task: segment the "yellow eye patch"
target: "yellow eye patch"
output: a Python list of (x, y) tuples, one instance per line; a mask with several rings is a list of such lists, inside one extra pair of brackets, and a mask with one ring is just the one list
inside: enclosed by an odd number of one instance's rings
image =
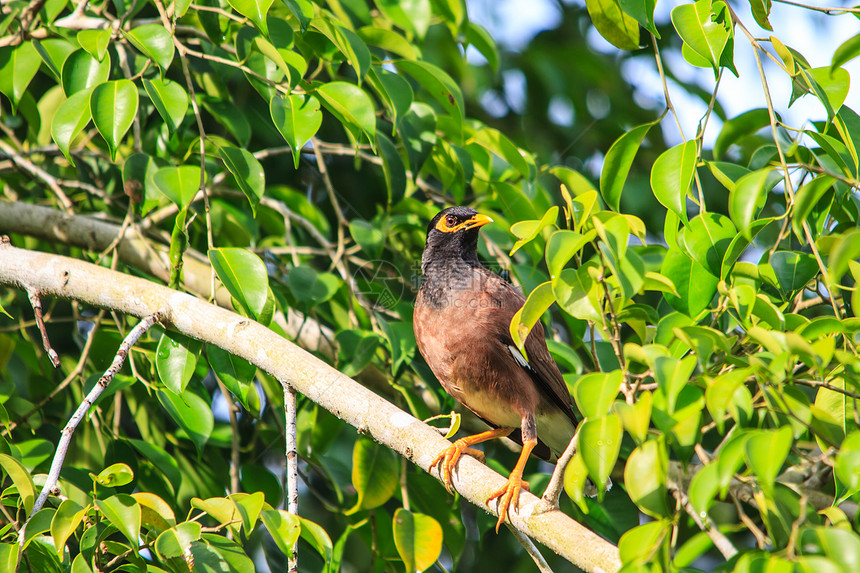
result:
[(476, 227), (479, 227), (494, 221), (490, 217), (481, 214), (477, 214), (470, 218), (461, 222), (457, 222), (457, 218), (451, 215), (441, 218), (434, 227), (441, 232), (452, 233)]

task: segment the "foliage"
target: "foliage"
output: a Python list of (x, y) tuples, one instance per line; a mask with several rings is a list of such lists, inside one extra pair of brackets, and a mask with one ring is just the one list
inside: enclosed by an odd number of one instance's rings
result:
[[(442, 204), (470, 203), (498, 222), (482, 230), (481, 256), (532, 294), (510, 328), (517, 342), (538, 319), (547, 323), (551, 347), (583, 417), (577, 454), (566, 470), (562, 509), (618, 545), (626, 571), (672, 571), (727, 562), (736, 570), (855, 571), (860, 558), (859, 314), (860, 116), (845, 103), (849, 76), (842, 66), (860, 54), (857, 35), (838, 48), (830, 66), (814, 67), (783, 38), (756, 39), (731, 5), (709, 0), (676, 6), (668, 23), (654, 22), (654, 2), (585, 2), (585, 8), (564, 5), (559, 28), (539, 34), (520, 54), (503, 51), (458, 0), (366, 1), (250, 0), (67, 2), (5, 2), (0, 34), (3, 199), (115, 221), (117, 233), (143, 238), (134, 257), (114, 243), (97, 247), (74, 229), (21, 228), (0, 213), (0, 228), (18, 246), (64, 253), (208, 297), (210, 276), (195, 275), (206, 260), (238, 313), (304, 342), (317, 332), (312, 350), (424, 420), (456, 409), (416, 352), (410, 317), (426, 223)], [(133, 320), (64, 301), (45, 301), (49, 337), (61, 360), (54, 370), (32, 322), (26, 292), (0, 290), (0, 381), (0, 466), (3, 478), (0, 568), (36, 571), (253, 571), (257, 562), (282, 570), (298, 538), (302, 570), (531, 569), (530, 557), (482, 511), (457, 503), (438, 482), (304, 398), (299, 398), (300, 519), (283, 509), (284, 400), (279, 381), (220, 350), (160, 329), (147, 333), (74, 436), (56, 495), (30, 519), (19, 549), (18, 532), (43, 484), (61, 427), (107, 367)], [(621, 63), (647, 59), (668, 85), (661, 52), (681, 53), (687, 65), (714, 71), (713, 90), (667, 78), (709, 105), (695, 136), (667, 149), (657, 125), (668, 116), (636, 105)], [(734, 47), (752, 46), (764, 87), (753, 110), (727, 118), (716, 100), (722, 75), (735, 72)], [(783, 123), (770, 98), (763, 59), (792, 81), (791, 103), (802, 97), (820, 102), (823, 115), (799, 126)], [(580, 31), (591, 25), (623, 53), (594, 54)], [(506, 474), (516, 455), (490, 443), (489, 464)], [(526, 109), (505, 91), (504, 75), (525, 79)], [(752, 19), (768, 31), (771, 2), (752, 2)], [(616, 486), (595, 500), (583, 495), (586, 478)], [(528, 466), (533, 493), (546, 487), (546, 467)], [(548, 113), (559, 101), (573, 112), (567, 125)], [(162, 275), (140, 265), (153, 252), (167, 271)], [(710, 149), (703, 142), (716, 124), (720, 132)], [(466, 52), (484, 57), (480, 64), (467, 63)]]

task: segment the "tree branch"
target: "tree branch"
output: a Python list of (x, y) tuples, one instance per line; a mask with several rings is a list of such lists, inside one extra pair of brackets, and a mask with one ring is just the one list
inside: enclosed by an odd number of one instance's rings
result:
[[(114, 242), (120, 234), (121, 227), (112, 223), (81, 215), (69, 215), (52, 208), (18, 202), (0, 202), (0, 234), (21, 234), (101, 253)], [(167, 282), (171, 273), (167, 247), (141, 237), (138, 227), (133, 227), (124, 233), (116, 246), (119, 259), (124, 263)], [(285, 312), (282, 328), (290, 337), (298, 337), (297, 342), (304, 348), (330, 356), (334, 356), (334, 349), (330, 341), (334, 339), (333, 334), (314, 321), (290, 309)], [(184, 286), (189, 291), (211, 300), (210, 267), (205, 256), (189, 248), (185, 253), (183, 271)], [(231, 297), (225, 288), (216, 288), (215, 299), (221, 307), (232, 308)]]
[[(258, 323), (188, 295), (142, 279), (129, 276), (74, 259), (0, 245), (0, 283), (23, 290), (36, 289), (44, 295), (70, 299), (140, 317), (159, 313), (163, 323), (186, 335), (217, 346), (249, 361), (357, 428), (361, 428), (374, 439), (402, 455), (438, 479), (438, 470), (428, 466), (438, 452), (450, 445), (436, 430), (413, 417), (317, 358)], [(519, 511), (511, 514), (512, 525), (585, 571), (617, 571), (621, 565), (617, 548), (560, 511), (536, 512), (539, 501), (534, 495), (522, 492)], [(505, 482), (505, 478), (469, 456), (460, 460), (453, 484), (462, 497), (485, 509), (485, 500)]]

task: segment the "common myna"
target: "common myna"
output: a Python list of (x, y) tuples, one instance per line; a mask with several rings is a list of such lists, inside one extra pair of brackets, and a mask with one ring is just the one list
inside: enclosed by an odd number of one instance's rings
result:
[(469, 446), (495, 438), (508, 436), (523, 446), (521, 454), (505, 485), (488, 498), (487, 503), (499, 497), (497, 532), (512, 504), (516, 512), (520, 490), (529, 485), (521, 479), (530, 453), (548, 461), (555, 461), (571, 441), (577, 423), (569, 392), (558, 368), (547, 349), (543, 328), (538, 322), (527, 337), (525, 345), (527, 360), (515, 345), (509, 331), (512, 316), (524, 305), (525, 299), (514, 287), (479, 263), (476, 251), (480, 227), (493, 221), (469, 207), (458, 206), (445, 209), (436, 215), (429, 224), (422, 260), (423, 282), (418, 293), (414, 313), (414, 330), (419, 350), (445, 390), (494, 429), (457, 440), (434, 459), (431, 468), (441, 461), (441, 478), (450, 492), (452, 471), (461, 455), (467, 453), (483, 460), (483, 454)]

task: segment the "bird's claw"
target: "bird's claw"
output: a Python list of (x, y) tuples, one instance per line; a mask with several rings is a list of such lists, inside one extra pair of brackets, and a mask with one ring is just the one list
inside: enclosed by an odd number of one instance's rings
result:
[(513, 510), (518, 513), (518, 503), (519, 495), (521, 490), (530, 491), (528, 482), (522, 480), (520, 476), (512, 473), (506, 483), (498, 490), (489, 497), (486, 502), (487, 506), (494, 499), (499, 498), (498, 511), (498, 520), (495, 529), (497, 534), (500, 527), (505, 520), (509, 515), (510, 506), (513, 506)]
[(457, 440), (450, 446), (443, 450), (430, 464), (431, 469), (441, 462), (440, 472), (440, 476), (446, 489), (449, 493), (453, 494), (452, 481), (452, 475), (454, 468), (462, 455), (464, 453), (474, 457), (483, 463), (485, 459), (484, 453), (468, 446), (470, 445), (462, 438)]

